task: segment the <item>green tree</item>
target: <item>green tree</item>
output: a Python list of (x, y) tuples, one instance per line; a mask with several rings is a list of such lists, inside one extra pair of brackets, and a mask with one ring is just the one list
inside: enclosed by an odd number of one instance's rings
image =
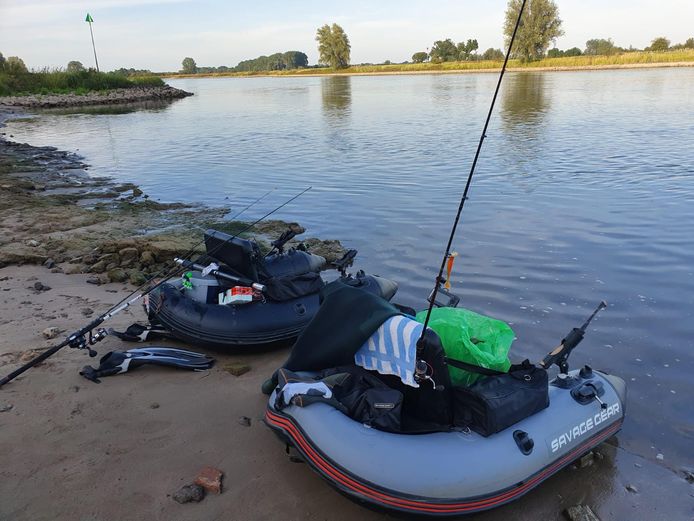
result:
[(454, 42), (450, 39), (435, 41), (429, 55), (432, 62), (437, 62), (437, 63), (449, 61), (455, 61), (458, 57), (458, 49)]
[(580, 49), (576, 47), (572, 47), (574, 48), (567, 49), (564, 53), (563, 55), (567, 57), (579, 56), (583, 54), (581, 50), (582, 49)]
[(66, 69), (67, 72), (80, 72), (85, 70), (84, 66), (83, 65), (80, 61), (76, 61), (75, 60), (68, 62)]
[(318, 43), (319, 58), (320, 62), (326, 64), (335, 69), (345, 68), (349, 66), (350, 58), (350, 51), (351, 47), (347, 36), (342, 27), (337, 24), (333, 23), (332, 26), (326, 25), (319, 27), (315, 38)]
[(500, 49), (490, 48), (482, 53), (482, 59), (485, 60), (499, 61), (504, 59), (505, 55)]
[(670, 40), (664, 37), (658, 37), (652, 40), (650, 47), (646, 49), (655, 52), (660, 52), (667, 51), (670, 46)]
[(479, 46), (476, 39), (469, 39), (465, 42), (461, 42), (457, 44), (457, 60), (465, 61), (473, 59), (473, 53), (478, 50)]
[(4, 71), (6, 60), (1, 52), (0, 53), (0, 72)]
[(583, 54), (590, 55), (611, 55), (616, 53), (618, 49), (614, 44), (613, 40), (609, 38), (607, 39), (591, 39), (586, 42), (586, 48)]
[(28, 70), (25, 64), (21, 58), (14, 56), (9, 56), (5, 61), (4, 67), (4, 71), (10, 74), (16, 74), (27, 73)]
[(426, 52), (417, 52), (412, 55), (412, 61), (415, 63), (421, 63), (425, 62), (429, 57), (429, 54)]
[[(530, 61), (542, 58), (553, 40), (564, 34), (556, 5), (553, 0), (528, 0), (518, 29), (511, 55), (524, 61)], [(509, 0), (505, 16), (503, 31), (508, 45), (516, 23), (523, 0)]]
[(198, 68), (194, 59), (190, 57), (187, 57), (182, 60), (182, 68), (181, 72), (188, 74), (194, 74), (198, 72)]
[(684, 48), (694, 49), (694, 38), (688, 38), (683, 45)]
[(561, 50), (557, 48), (554, 48), (547, 51), (547, 57), (550, 58), (554, 58), (561, 57), (565, 55), (564, 51)]
[(306, 54), (302, 52), (296, 51), (288, 51), (283, 54), (283, 62), (287, 69), (293, 69), (300, 68), (308, 66), (308, 58)]

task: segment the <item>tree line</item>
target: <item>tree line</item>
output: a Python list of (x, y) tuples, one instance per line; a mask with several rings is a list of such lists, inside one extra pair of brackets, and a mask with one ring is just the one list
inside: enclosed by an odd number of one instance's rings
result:
[(308, 67), (308, 58), (305, 53), (298, 51), (287, 51), (283, 53), (277, 53), (267, 56), (264, 55), (253, 59), (245, 60), (240, 62), (234, 67), (223, 66), (215, 67), (199, 67), (193, 58), (189, 57), (184, 58), (182, 62), (182, 68), (180, 72), (188, 74), (224, 72), (248, 72), (282, 70), (287, 70)]

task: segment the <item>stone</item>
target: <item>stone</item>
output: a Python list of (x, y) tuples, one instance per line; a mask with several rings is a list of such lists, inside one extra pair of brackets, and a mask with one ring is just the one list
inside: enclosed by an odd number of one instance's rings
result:
[(204, 498), (205, 492), (204, 488), (202, 486), (195, 484), (190, 484), (182, 487), (171, 496), (177, 502), (181, 504), (192, 502), (200, 502)]
[(41, 244), (39, 242), (33, 239), (26, 241), (27, 246), (33, 247), (37, 247)]
[(79, 264), (71, 264), (63, 271), (67, 274), (73, 275), (74, 274), (82, 273), (83, 269), (83, 266)]
[(578, 461), (578, 468), (584, 468), (588, 467), (592, 465), (594, 461), (594, 455), (592, 451), (582, 456)]
[(112, 263), (116, 264), (120, 264), (120, 259), (118, 254), (116, 253), (105, 253), (105, 254), (100, 257), (99, 257), (98, 261), (106, 263), (107, 265)]
[(133, 187), (132, 192), (133, 197), (138, 197), (142, 195), (143, 193), (143, 191), (137, 187)]
[(93, 264), (90, 267), (87, 271), (91, 273), (102, 273), (107, 270), (106, 269), (107, 265), (106, 262), (102, 261), (98, 261)]
[(636, 486), (632, 484), (629, 484), (625, 486), (626, 490), (632, 493), (637, 493), (638, 491), (637, 487)]
[(102, 284), (102, 281), (100, 277), (92, 276), (94, 277), (91, 277), (87, 278), (86, 282), (90, 284), (98, 285)]
[(13, 405), (11, 404), (0, 404), (0, 413), (8, 412), (13, 409)]
[(204, 467), (200, 471), (195, 479), (194, 483), (203, 487), (206, 491), (218, 494), (220, 494), (222, 490), (222, 484), (223, 472), (220, 470), (213, 467)]
[(47, 339), (51, 339), (56, 338), (59, 334), (63, 332), (63, 330), (57, 327), (53, 326), (51, 327), (46, 328), (42, 331), (42, 335)]
[(54, 267), (56, 263), (52, 258), (48, 258), (42, 265), (49, 269), (55, 268)]
[(585, 505), (573, 505), (575, 506), (568, 507), (565, 511), (566, 517), (571, 521), (600, 521), (596, 514), (592, 510), (589, 506)]
[(95, 311), (91, 308), (87, 307), (86, 308), (82, 308), (81, 313), (85, 316), (91, 316), (94, 312)]
[(242, 375), (250, 371), (251, 369), (250, 365), (239, 363), (228, 363), (223, 366), (224, 370), (237, 377)]
[(238, 420), (238, 423), (243, 426), (248, 427), (252, 426), (251, 425), (251, 418), (250, 418), (246, 416), (240, 416)]
[(154, 264), (155, 264), (156, 260), (154, 255), (151, 251), (147, 250), (144, 250), (140, 256), (140, 263), (144, 266), (150, 266)]
[(117, 283), (127, 281), (128, 277), (126, 273), (122, 268), (116, 268), (108, 271), (107, 275), (110, 282), (115, 282)]
[(142, 272), (135, 270), (134, 270), (130, 273), (129, 278), (129, 280), (132, 284), (136, 286), (140, 286), (146, 283), (147, 282), (147, 278)]
[(129, 267), (136, 263), (139, 258), (139, 253), (137, 248), (131, 247), (127, 247), (122, 249), (118, 253), (120, 259), (120, 263), (121, 267)]
[(64, 273), (64, 270), (59, 266), (55, 266), (57, 267), (54, 267), (50, 270), (52, 274), (53, 273)]
[(664, 459), (664, 455), (662, 453), (658, 453), (656, 456), (656, 459), (659, 461), (663, 461)]
[(35, 290), (40, 292), (44, 291), (48, 291), (52, 289), (50, 286), (45, 285), (39, 281), (36, 281), (33, 286)]
[(158, 409), (160, 406), (160, 404), (156, 402), (154, 402), (150, 404), (150, 408), (153, 409)]
[(682, 471), (685, 479), (688, 483), (693, 483), (694, 485), (694, 472), (691, 471), (687, 469), (683, 469)]

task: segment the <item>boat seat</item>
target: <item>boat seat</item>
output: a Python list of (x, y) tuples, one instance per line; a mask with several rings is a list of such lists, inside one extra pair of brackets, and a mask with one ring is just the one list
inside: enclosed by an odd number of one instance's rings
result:
[(255, 281), (259, 281), (258, 270), (258, 263), (262, 256), (256, 243), (249, 240), (237, 237), (215, 230), (210, 229), (205, 232), (204, 239), (207, 252), (214, 251), (210, 256), (220, 261), (240, 275)]

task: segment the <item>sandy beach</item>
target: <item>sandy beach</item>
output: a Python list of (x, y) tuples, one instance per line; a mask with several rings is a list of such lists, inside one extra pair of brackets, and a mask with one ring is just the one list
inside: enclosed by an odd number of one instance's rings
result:
[[(261, 383), (287, 358), (289, 347), (232, 354), (207, 352), (218, 360), (212, 371), (195, 373), (148, 366), (92, 384), (77, 373), (85, 364), (98, 365), (98, 358), (67, 348), (2, 388), (0, 396), (0, 520), (106, 520), (312, 520), (391, 519), (397, 516), (365, 509), (332, 490), (306, 464), (290, 462), (284, 447), (262, 422), (267, 398), (260, 391)], [(153, 274), (176, 249), (185, 250), (200, 234), (180, 225), (191, 220), (202, 225), (220, 220), (224, 213), (217, 209), (149, 203), (136, 185), (120, 185), (90, 177), (81, 158), (56, 151), (9, 144), (0, 137), (0, 305), (0, 372), (3, 376), (111, 306), (135, 288), (131, 282)], [(567, 467), (517, 502), (474, 517), (480, 520), (535, 519), (564, 519), (564, 510), (572, 505), (587, 504), (603, 520), (691, 519), (694, 491), (681, 475), (619, 448), (618, 436), (601, 445), (585, 468)], [(207, 465), (224, 471), (222, 495), (209, 495), (201, 503), (178, 504), (170, 496)], [(137, 249), (140, 261), (125, 266), (124, 254), (113, 265), (99, 264), (112, 244)], [(120, 329), (145, 318), (140, 306), (122, 312), (105, 326)], [(134, 347), (111, 336), (96, 346), (100, 354)], [(250, 365), (249, 372), (235, 377), (226, 368), (237, 363)], [(44, 339), (43, 331), (51, 326), (63, 331), (54, 339)], [(143, 251), (154, 251), (155, 263), (142, 262)]]

